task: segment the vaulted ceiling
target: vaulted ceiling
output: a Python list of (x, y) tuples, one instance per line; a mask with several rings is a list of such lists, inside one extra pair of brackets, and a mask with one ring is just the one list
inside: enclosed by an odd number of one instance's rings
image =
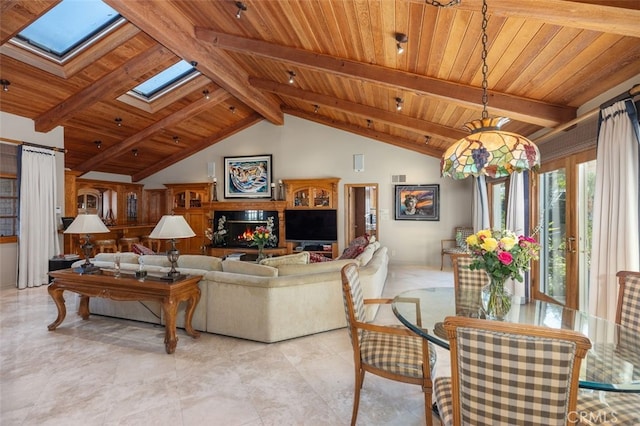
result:
[[(10, 81), (9, 91), (0, 91), (0, 110), (33, 119), (37, 131), (45, 132), (64, 125), (65, 167), (81, 172), (97, 171), (130, 175), (135, 182), (261, 121), (283, 126), (287, 114), (371, 138), (371, 143), (386, 143), (438, 158), (449, 145), (466, 134), (463, 124), (480, 116), (482, 108), (482, 0), (463, 0), (456, 6), (440, 8), (418, 0), (250, 0), (238, 20), (236, 1), (103, 0), (127, 19), (126, 23), (63, 65), (49, 62), (11, 43), (12, 37), (57, 4), (58, 0), (2, 0), (0, 12), (0, 78)], [(640, 73), (640, 1), (552, 0), (488, 0), (488, 114), (511, 117), (504, 129), (528, 136), (543, 128), (554, 128), (574, 119), (579, 106)], [(126, 95), (129, 90), (181, 59), (197, 62), (198, 77), (150, 103), (137, 102)], [(405, 53), (396, 53), (397, 33), (406, 34)], [(289, 85), (290, 70), (295, 73), (294, 83)], [(402, 110), (397, 110), (397, 98), (402, 99)]]

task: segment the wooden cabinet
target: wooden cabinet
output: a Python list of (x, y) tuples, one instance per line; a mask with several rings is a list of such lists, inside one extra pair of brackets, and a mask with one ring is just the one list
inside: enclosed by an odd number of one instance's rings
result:
[(126, 225), (143, 223), (142, 201), (142, 184), (124, 183), (78, 178), (75, 172), (70, 171), (65, 174), (65, 216), (75, 216), (80, 213), (98, 214), (109, 225)]
[(205, 231), (208, 225), (209, 215), (209, 208), (211, 189), (211, 183), (185, 183), (181, 184), (164, 184), (167, 188), (166, 196), (168, 212), (172, 212), (177, 215), (182, 215), (196, 235), (188, 239), (183, 239), (176, 241), (176, 246), (182, 254), (201, 254), (207, 245), (208, 241), (205, 236)]
[(157, 224), (163, 215), (167, 214), (166, 197), (166, 189), (152, 189), (143, 191), (143, 222)]
[[(293, 210), (337, 210), (338, 206), (338, 188), (339, 178), (322, 178), (320, 179), (292, 179), (282, 180), (285, 186), (286, 202), (286, 208)], [(287, 240), (287, 253), (293, 253), (302, 250), (308, 251), (322, 255), (331, 258), (335, 258), (339, 255), (337, 242), (331, 240), (325, 241), (321, 238), (310, 238), (315, 241), (295, 240)]]
[(292, 179), (282, 180), (285, 187), (287, 209), (299, 208), (320, 209), (336, 209), (338, 201), (338, 186), (339, 178), (324, 178), (322, 179)]

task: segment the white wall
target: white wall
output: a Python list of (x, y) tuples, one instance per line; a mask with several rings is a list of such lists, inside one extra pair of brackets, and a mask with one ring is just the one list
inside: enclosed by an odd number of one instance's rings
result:
[[(271, 154), (273, 158), (273, 177), (275, 181), (288, 178), (307, 178), (340, 177), (338, 226), (340, 250), (344, 249), (344, 183), (379, 183), (379, 216), (380, 241), (389, 248), (392, 263), (420, 264), (440, 267), (440, 239), (451, 238), (455, 225), (471, 225), (471, 180), (458, 181), (440, 178), (439, 159), (427, 156), (287, 115), (284, 126), (275, 126), (265, 121), (251, 127), (143, 180), (146, 189), (162, 188), (164, 183), (207, 182), (207, 162), (215, 161), (217, 182), (223, 182), (223, 157), (233, 156)], [(440, 184), (440, 221), (394, 221), (394, 184), (390, 182), (392, 175), (406, 175), (408, 184)], [(365, 172), (353, 172), (353, 154), (365, 154)], [(218, 190), (219, 199), (223, 200), (223, 192), (220, 186)]]
[[(62, 127), (58, 127), (47, 133), (36, 132), (34, 128), (34, 124), (32, 120), (6, 113), (0, 112), (0, 138), (28, 142), (51, 147), (64, 148), (64, 135)], [(0, 244), (0, 288), (11, 287), (15, 287), (17, 280), (17, 253), (18, 249), (17, 244), (13, 243), (7, 244)], [(57, 173), (56, 177), (57, 181), (56, 206), (60, 206), (64, 216), (64, 153), (58, 151), (56, 155)], [(59, 242), (62, 244), (62, 237)]]

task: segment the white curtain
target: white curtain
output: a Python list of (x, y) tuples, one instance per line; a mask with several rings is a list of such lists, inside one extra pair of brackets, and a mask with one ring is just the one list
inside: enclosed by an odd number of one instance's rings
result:
[(639, 178), (638, 119), (633, 103), (628, 99), (601, 110), (596, 165), (596, 182), (594, 206), (592, 249), (592, 257), (590, 273), (589, 309), (591, 314), (611, 320), (615, 319), (617, 300), (617, 284), (615, 273), (621, 270), (640, 270), (639, 215)]
[(19, 169), (20, 189), (18, 255), (18, 288), (36, 287), (48, 283), (48, 260), (53, 256), (59, 253), (59, 242), (57, 234), (56, 215), (55, 211), (56, 203), (56, 164), (54, 151), (46, 149), (22, 145)]
[[(506, 229), (513, 231), (518, 235), (524, 235), (527, 231), (525, 228), (526, 224), (525, 211), (525, 193), (524, 186), (525, 178), (523, 173), (514, 172), (510, 176), (508, 200), (506, 214)], [(514, 296), (518, 297), (523, 304), (528, 293), (526, 276), (525, 281), (519, 282), (511, 279), (507, 285), (511, 286), (513, 291)]]
[(488, 197), (487, 192), (486, 180), (484, 176), (479, 176), (474, 179), (474, 183), (473, 194), (474, 194), (472, 211), (473, 217), (473, 224), (474, 232), (484, 229), (490, 228)]

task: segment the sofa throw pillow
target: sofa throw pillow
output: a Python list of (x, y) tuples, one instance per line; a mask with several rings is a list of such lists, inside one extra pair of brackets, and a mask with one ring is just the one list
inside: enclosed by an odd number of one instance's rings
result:
[(316, 263), (327, 262), (332, 261), (332, 259), (323, 255), (322, 254), (313, 252), (309, 252), (309, 263)]
[(132, 252), (141, 255), (150, 255), (155, 254), (155, 252), (149, 248), (143, 245), (138, 243), (134, 243), (132, 246)]
[(354, 259), (363, 252), (365, 248), (369, 243), (369, 234), (365, 234), (358, 237), (351, 241), (348, 246), (343, 252), (339, 258), (342, 259)]
[(260, 265), (265, 265), (275, 267), (282, 265), (289, 264), (308, 264), (310, 257), (310, 253), (306, 251), (301, 252), (282, 256), (268, 258), (264, 259), (259, 262)]

